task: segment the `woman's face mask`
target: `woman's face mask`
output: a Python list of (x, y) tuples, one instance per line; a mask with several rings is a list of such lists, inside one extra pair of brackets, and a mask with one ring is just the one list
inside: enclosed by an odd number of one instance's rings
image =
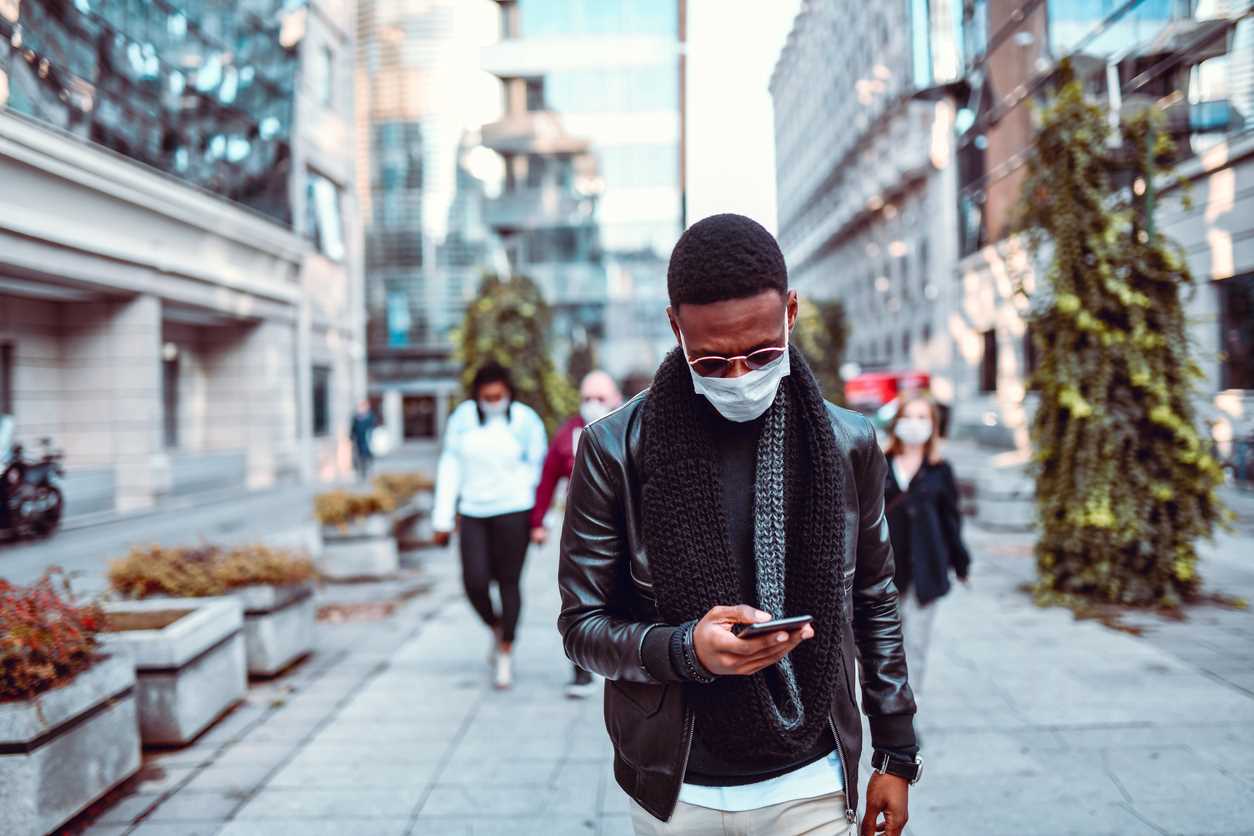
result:
[[(695, 391), (705, 397), (722, 417), (730, 421), (742, 423), (754, 420), (764, 414), (773, 402), (783, 378), (790, 374), (789, 352), (785, 351), (778, 359), (766, 366), (735, 378), (706, 377), (699, 374), (689, 365)], [(681, 347), (687, 358), (687, 348), (681, 331)], [(785, 341), (787, 341), (787, 314), (785, 314)]]
[(897, 423), (894, 432), (901, 441), (909, 445), (923, 445), (932, 437), (933, 429), (932, 421), (927, 418), (902, 418)]
[(485, 416), (489, 418), (505, 416), (508, 413), (510, 402), (508, 398), (502, 398), (498, 400), (490, 402), (482, 399), (478, 400), (478, 406)]

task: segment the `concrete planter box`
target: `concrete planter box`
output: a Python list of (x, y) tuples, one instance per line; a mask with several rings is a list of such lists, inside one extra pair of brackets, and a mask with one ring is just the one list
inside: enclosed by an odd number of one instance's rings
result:
[(316, 611), (312, 582), (282, 586), (261, 585), (243, 588), (233, 593), (244, 608), (244, 635), (248, 675), (270, 678), (280, 673), (312, 649)]
[(318, 569), (323, 576), (333, 580), (374, 579), (389, 577), (395, 574), (399, 567), (397, 547), (393, 536), (391, 518), (387, 515), (378, 514), (353, 521), (344, 526), (324, 526), (322, 530), (323, 540), (322, 552), (317, 561)]
[(431, 517), (433, 505), (433, 492), (424, 491), (417, 494), (405, 505), (392, 512), (393, 532), (399, 548), (409, 549), (430, 545), (434, 542), (434, 530)]
[(109, 650), (133, 658), (137, 677), (140, 737), (146, 745), (183, 745), (193, 740), (244, 697), (247, 686), (243, 606), (238, 598), (168, 598), (108, 603), (103, 606), (112, 623), (125, 628), (100, 635)]
[(140, 769), (140, 744), (136, 719), (135, 674), (129, 658), (112, 657), (101, 660), (65, 686), (44, 693), (32, 700), (0, 704), (0, 832), (17, 836), (42, 836), (56, 829)]

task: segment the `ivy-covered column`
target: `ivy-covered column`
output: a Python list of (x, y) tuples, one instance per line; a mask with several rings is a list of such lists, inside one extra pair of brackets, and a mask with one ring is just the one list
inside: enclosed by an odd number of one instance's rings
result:
[[(1196, 541), (1211, 534), (1222, 513), (1214, 492), (1223, 475), (1197, 429), (1190, 394), (1201, 373), (1191, 358), (1180, 292), (1193, 281), (1180, 249), (1153, 232), (1152, 202), (1145, 199), (1158, 173), (1154, 167), (1171, 156), (1171, 140), (1154, 126), (1161, 116), (1152, 110), (1124, 125), (1122, 148), (1112, 148), (1106, 113), (1085, 98), (1080, 83), (1066, 80), (1053, 103), (1043, 111), (1020, 206), (1019, 227), (1035, 248), (1048, 242), (1052, 251), (1032, 326), (1040, 363), (1032, 382), (1041, 399), (1032, 429), (1040, 535), (1036, 549), (1039, 596), (1046, 601), (1078, 596), (1123, 604), (1176, 606), (1198, 590)], [(1119, 180), (1132, 182), (1131, 189), (1116, 189)]]

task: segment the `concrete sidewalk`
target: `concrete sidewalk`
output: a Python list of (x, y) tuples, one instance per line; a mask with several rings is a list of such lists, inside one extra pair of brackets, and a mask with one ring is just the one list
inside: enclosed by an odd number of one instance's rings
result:
[[(249, 703), (188, 749), (150, 757), (145, 775), (99, 817), (88, 833), (257, 836), (371, 834), (629, 834), (628, 803), (610, 775), (610, 752), (597, 701), (571, 702), (561, 696), (570, 672), (554, 629), (556, 549), (532, 550), (513, 692), (497, 693), (488, 686), (487, 635), (463, 600), (453, 553), (431, 552), (424, 558), (435, 592), (381, 622), (319, 625), (319, 654), (284, 680), (253, 690)], [(1030, 562), (1024, 542), (971, 531), (976, 560), (972, 587), (945, 599), (920, 705), (927, 774), (912, 794), (912, 836), (995, 834), (1254, 834), (1254, 696), (1212, 677), (1154, 643), (1089, 622), (1077, 623), (1067, 611), (1036, 609), (1017, 588)]]

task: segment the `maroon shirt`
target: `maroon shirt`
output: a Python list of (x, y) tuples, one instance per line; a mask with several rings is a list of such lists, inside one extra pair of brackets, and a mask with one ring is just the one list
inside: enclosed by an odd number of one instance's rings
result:
[(530, 523), (532, 529), (543, 526), (545, 516), (551, 505), (556, 487), (561, 479), (570, 477), (573, 471), (575, 456), (575, 434), (584, 428), (585, 423), (581, 416), (575, 415), (559, 428), (550, 446), (544, 463), (540, 481), (537, 487), (535, 505), (532, 511)]

